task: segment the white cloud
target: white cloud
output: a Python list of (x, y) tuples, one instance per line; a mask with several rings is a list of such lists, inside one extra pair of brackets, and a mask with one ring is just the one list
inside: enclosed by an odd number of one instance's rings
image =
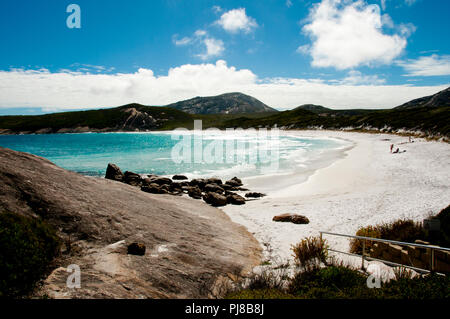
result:
[[(64, 69), (59, 71), (65, 72), (84, 73), (106, 73), (111, 72), (116, 68), (112, 67), (108, 67), (96, 65), (88, 64), (73, 63), (70, 66), (71, 69)], [(45, 70), (47, 69), (42, 69)]]
[(383, 24), (390, 20), (385, 15), (383, 19), (378, 5), (369, 5), (362, 1), (323, 0), (312, 7), (306, 23), (302, 29), (305, 34), (309, 35), (313, 42), (311, 47), (312, 65), (316, 67), (333, 67), (339, 69), (353, 68), (361, 65), (390, 64), (403, 50), (407, 43), (405, 35), (397, 34), (390, 35), (383, 33)]
[(406, 23), (406, 24), (403, 23), (398, 26), (398, 29), (401, 35), (405, 37), (408, 37), (417, 30), (417, 28), (414, 24), (410, 23)]
[(177, 35), (173, 36), (173, 41), (176, 46), (194, 45), (203, 47), (203, 52), (197, 54), (195, 55), (203, 60), (207, 60), (214, 57), (220, 56), (224, 52), (225, 48), (223, 41), (212, 37), (208, 36), (208, 33), (204, 30), (199, 30), (195, 31), (192, 37), (185, 37), (179, 40), (177, 39)]
[(197, 30), (194, 34), (195, 36), (200, 37), (204, 36), (208, 33), (204, 30)]
[(178, 40), (179, 39), (174, 39), (174, 44), (178, 46), (182, 46), (187, 45), (191, 43), (192, 43), (192, 38), (188, 37), (183, 37), (182, 39)]
[(383, 14), (381, 17), (381, 21), (383, 26), (385, 26), (389, 28), (394, 28), (395, 26), (395, 25), (391, 17), (387, 14)]
[(344, 85), (380, 85), (385, 83), (385, 79), (381, 79), (376, 75), (365, 75), (360, 72), (361, 71), (351, 70), (344, 79), (336, 81), (338, 83)]
[(309, 54), (310, 52), (310, 46), (308, 45), (302, 45), (298, 47), (296, 51), (298, 53), (305, 54)]
[(253, 18), (246, 15), (246, 8), (238, 8), (240, 9), (235, 9), (228, 11), (221, 15), (220, 19), (216, 23), (220, 25), (225, 31), (232, 33), (236, 33), (240, 31), (247, 33), (251, 32), (255, 28), (259, 25), (256, 22)]
[[(239, 70), (226, 64), (222, 59), (213, 64), (189, 64), (169, 69), (168, 75), (156, 76), (150, 69), (139, 69), (136, 73), (96, 74), (87, 74), (60, 72), (53, 73), (47, 70), (20, 70), (0, 71), (0, 107), (42, 107), (47, 110), (82, 109), (88, 108), (111, 107), (134, 102), (150, 105), (163, 105), (197, 96), (207, 96), (238, 91), (254, 96), (270, 106), (285, 109), (308, 103), (320, 104), (328, 107), (341, 108), (383, 108), (394, 107), (412, 99), (433, 94), (445, 88), (449, 85), (420, 87), (403, 85), (356, 85), (350, 81), (338, 83), (328, 83), (319, 79), (305, 79), (277, 78), (259, 79), (251, 70), (243, 69)], [(349, 76), (355, 78), (365, 76), (351, 72)]]
[(286, 0), (286, 2), (285, 3), (288, 8), (290, 8), (293, 4), (291, 0)]
[[(407, 6), (411, 6), (417, 2), (417, 0), (403, 0), (403, 3), (407, 5)], [(386, 10), (386, 2), (389, 0), (380, 0), (380, 3), (383, 10)], [(399, 0), (395, 0), (393, 1), (398, 3), (396, 4), (398, 4)]]
[(406, 76), (441, 76), (450, 75), (450, 55), (444, 55), (440, 56), (435, 54), (430, 55), (432, 56), (424, 56), (417, 59), (409, 59), (405, 61), (399, 61), (397, 64), (405, 69), (407, 73)]
[(225, 48), (224, 49), (224, 44), (222, 40), (220, 40), (212, 38), (205, 38), (203, 41), (206, 47), (206, 52), (202, 53), (198, 55), (201, 59), (205, 60), (209, 59), (213, 57), (220, 56), (223, 52)]
[(215, 4), (212, 8), (212, 9), (215, 13), (219, 13), (223, 10), (222, 9), (220, 6), (216, 5)]

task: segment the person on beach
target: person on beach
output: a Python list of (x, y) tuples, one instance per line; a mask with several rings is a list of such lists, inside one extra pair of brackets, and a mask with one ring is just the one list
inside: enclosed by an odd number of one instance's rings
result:
[(395, 144), (391, 144), (390, 147), (390, 151), (392, 154), (392, 152), (394, 145)]

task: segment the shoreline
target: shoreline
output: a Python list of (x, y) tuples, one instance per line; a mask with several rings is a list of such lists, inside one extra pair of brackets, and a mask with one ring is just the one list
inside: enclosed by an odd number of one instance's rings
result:
[[(436, 213), (447, 206), (450, 195), (450, 144), (415, 138), (414, 143), (407, 143), (407, 138), (391, 134), (371, 134), (337, 131), (309, 131), (299, 130), (294, 133), (306, 137), (336, 137), (345, 138), (353, 141), (355, 146), (345, 151), (346, 155), (327, 166), (318, 169), (304, 181), (272, 193), (258, 201), (250, 201), (241, 207), (226, 206), (222, 209), (236, 222), (246, 227), (263, 246), (270, 245), (278, 260), (292, 260), (290, 247), (305, 237), (319, 235), (319, 230), (354, 235), (358, 228), (404, 218), (421, 221), (431, 213)], [(306, 225), (297, 225), (289, 223), (277, 223), (272, 221), (273, 216), (285, 213), (293, 213), (306, 216), (311, 222)], [(348, 252), (349, 240), (344, 238), (325, 236), (331, 248)], [(388, 147), (392, 143), (406, 151), (405, 153), (391, 154)], [(339, 254), (340, 259), (351, 263), (355, 258)], [(260, 191), (254, 184), (251, 190)], [(270, 257), (265, 251), (266, 258)]]
[[(293, 129), (276, 127), (282, 132), (343, 132), (369, 134), (381, 134), (399, 136), (407, 136), (446, 143), (450, 143), (450, 137), (446, 135), (428, 133), (419, 130), (399, 129), (395, 131), (390, 131), (382, 129), (372, 128), (355, 128), (351, 127), (331, 128), (309, 127), (303, 129), (299, 128)], [(0, 129), (0, 136), (21, 135), (41, 135), (74, 134), (92, 134), (115, 133), (165, 133), (173, 131), (173, 129), (167, 130), (125, 131), (119, 130), (90, 130), (55, 132), (38, 132), (40, 133), (25, 131), (11, 131), (8, 129)], [(227, 129), (216, 128), (224, 133)], [(188, 131), (192, 131), (194, 129), (187, 129)], [(271, 130), (271, 127), (267, 128)]]

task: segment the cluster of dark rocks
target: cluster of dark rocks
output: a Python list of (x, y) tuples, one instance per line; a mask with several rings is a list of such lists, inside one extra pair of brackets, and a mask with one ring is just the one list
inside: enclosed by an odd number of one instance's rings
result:
[(164, 177), (156, 175), (147, 175), (144, 177), (136, 173), (127, 171), (124, 174), (117, 165), (109, 163), (107, 167), (105, 178), (126, 183), (133, 186), (140, 187), (142, 191), (155, 194), (162, 194), (179, 195), (186, 194), (195, 199), (202, 199), (207, 203), (213, 206), (224, 206), (228, 204), (239, 205), (243, 205), (250, 198), (259, 198), (265, 196), (263, 193), (251, 192), (246, 193), (244, 197), (236, 193), (236, 191), (248, 191), (248, 189), (242, 187), (243, 183), (237, 176), (224, 182), (218, 178), (205, 178), (193, 179), (189, 181), (187, 177), (183, 175), (175, 175), (171, 178)]

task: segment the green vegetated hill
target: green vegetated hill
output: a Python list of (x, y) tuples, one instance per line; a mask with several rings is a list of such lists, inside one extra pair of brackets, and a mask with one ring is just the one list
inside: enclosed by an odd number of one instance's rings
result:
[(430, 135), (440, 134), (441, 135), (450, 136), (450, 107), (442, 107), (438, 108), (422, 107), (423, 108), (408, 109), (376, 110), (365, 112), (361, 112), (365, 114), (347, 115), (344, 113), (337, 112), (318, 114), (306, 110), (300, 109), (282, 112), (281, 113), (258, 119), (253, 119), (246, 117), (242, 117), (226, 121), (221, 125), (224, 127), (270, 127), (277, 126), (291, 129), (296, 128), (301, 129), (317, 127), (332, 129), (348, 128), (361, 129), (371, 128), (389, 131), (394, 131), (403, 129), (423, 132)]
[(332, 129), (350, 128), (359, 129), (367, 129), (369, 128), (387, 131), (396, 131), (404, 129), (410, 131), (420, 131), (428, 135), (437, 135), (450, 136), (450, 88), (449, 88), (434, 95), (411, 101), (393, 109), (385, 110), (368, 110), (364, 109), (342, 110), (335, 110), (316, 105), (309, 104), (300, 106), (292, 110), (281, 112), (262, 118), (255, 119), (242, 116), (238, 118), (229, 120), (222, 123), (222, 127), (272, 127), (276, 124), (278, 127), (303, 129), (317, 127)]
[(0, 128), (5, 132), (40, 133), (44, 133), (96, 131), (116, 131), (157, 130), (172, 129), (179, 126), (182, 126), (192, 121), (190, 115), (175, 109), (163, 107), (153, 107), (136, 104), (128, 104), (120, 107), (105, 109), (82, 111), (66, 112), (32, 116), (0, 116)]
[(424, 107), (429, 107), (434, 108), (439, 107), (443, 107), (445, 106), (450, 107), (450, 87), (433, 95), (415, 99), (395, 108), (397, 109), (408, 109)]
[(249, 96), (239, 93), (233, 93), (225, 94), (214, 97), (196, 98), (175, 103), (165, 107), (146, 106), (138, 104), (130, 104), (115, 108), (84, 111), (58, 113), (34, 116), (0, 116), (0, 133), (57, 133), (95, 131), (135, 131), (168, 130), (180, 127), (192, 129), (195, 118), (203, 121), (203, 128), (214, 127), (223, 129), (227, 128), (272, 127), (276, 126), (291, 129), (321, 128), (330, 129), (340, 129), (345, 128), (359, 130), (376, 129), (388, 132), (395, 132), (400, 130), (419, 131), (429, 135), (435, 135), (450, 136), (450, 88), (430, 96), (413, 100), (393, 109), (385, 110), (369, 110), (365, 109), (335, 110), (318, 105), (308, 104), (300, 106), (291, 110), (280, 112), (268, 107), (261, 102)]
[(268, 113), (278, 112), (278, 111), (268, 106), (255, 98), (238, 92), (228, 93), (216, 96), (204, 97), (196, 97), (188, 100), (182, 101), (168, 105), (166, 106), (183, 111), (190, 114), (231, 114), (254, 113)]

